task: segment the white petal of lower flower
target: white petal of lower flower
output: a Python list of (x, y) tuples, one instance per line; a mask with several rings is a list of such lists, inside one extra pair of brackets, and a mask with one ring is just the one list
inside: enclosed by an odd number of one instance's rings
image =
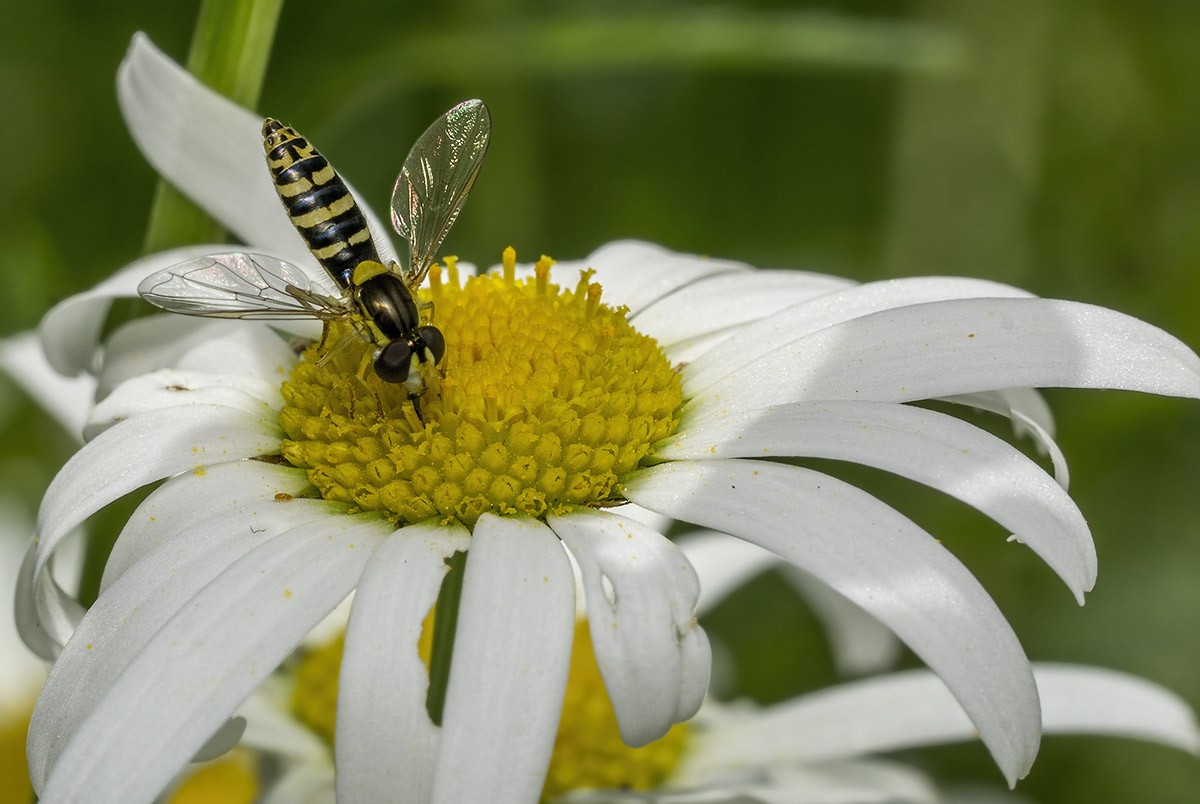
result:
[[(146, 484), (212, 462), (223, 462), (270, 453), (279, 449), (280, 435), (277, 423), (230, 409), (198, 406), (191, 408), (171, 408), (155, 411), (116, 424), (82, 447), (61, 469), (42, 500), (34, 548), (36, 559), (22, 567), (22, 589), (37, 590), (45, 564), (65, 535), (105, 505)], [(39, 621), (19, 614), (18, 623), (23, 639), (32, 646), (44, 643), (44, 627)]]
[(46, 803), (86, 800), (97, 804), (151, 801), (179, 769), (307, 632), (353, 588), (372, 552), (393, 529), (385, 520), (328, 516), (318, 522), (299, 526), (259, 545), (206, 586), (149, 641), (68, 741), (41, 794)]
[(430, 673), (417, 651), (425, 620), (435, 602), (448, 567), (446, 558), (471, 546), (470, 532), (461, 525), (420, 524), (400, 529), (385, 541), (367, 565), (357, 591), (347, 630), (338, 688), (336, 739), (337, 797), (342, 804), (398, 803), (426, 804), (430, 799), (440, 731), (429, 718), (426, 703)]
[(786, 565), (777, 555), (762, 547), (718, 531), (698, 529), (678, 537), (677, 544), (693, 567), (700, 581), (700, 593), (695, 612), (701, 616), (709, 612), (732, 592), (765, 571)]
[(592, 252), (583, 263), (597, 271), (596, 281), (601, 283), (607, 296), (628, 307), (635, 314), (652, 303), (683, 287), (704, 277), (731, 272), (748, 272), (752, 269), (744, 263), (672, 252), (657, 245), (641, 241), (624, 240), (609, 243)]
[(549, 527), (530, 519), (503, 518), (484, 513), (475, 526), (465, 572), (443, 719), (442, 740), (437, 763), (432, 802), (439, 804), (486, 801), (492, 804), (527, 804), (539, 797), (556, 733), (565, 689), (574, 628), (574, 578), (564, 548)]
[(68, 740), (131, 663), (163, 627), (208, 584), (218, 578), (237, 561), (272, 538), (299, 525), (316, 520), (330, 520), (337, 506), (323, 501), (297, 500), (286, 503), (255, 503), (251, 506), (228, 506), (197, 519), (192, 525), (171, 533), (171, 539), (145, 555), (99, 596), (55, 663), (33, 716), (29, 733), (30, 772), (36, 786), (41, 787)]
[(242, 744), (253, 749), (270, 752), (286, 762), (309, 763), (327, 762), (328, 746), (322, 739), (293, 715), (290, 706), (293, 688), (289, 680), (275, 676), (267, 681), (237, 709), (237, 716), (246, 719), (246, 728), (242, 738)]
[(192, 755), (191, 762), (197, 763), (210, 761), (219, 757), (234, 748), (243, 737), (247, 723), (244, 717), (236, 715), (231, 717)]
[[(137, 33), (117, 75), (118, 100), (127, 125), (141, 152), (160, 174), (241, 239), (301, 267), (314, 265), (308, 250), (280, 204), (266, 165), (262, 134), (263, 119), (233, 103), (203, 85), (155, 47), (143, 33)], [(385, 264), (396, 257), (387, 232), (366, 206), (362, 205), (374, 241)]]
[(1037, 752), (1040, 721), (1037, 696), (1028, 662), (1010, 626), (972, 575), (928, 534), (872, 496), (831, 477), (801, 468), (757, 461), (729, 460), (693, 463), (678, 462), (640, 471), (622, 479), (627, 497), (645, 507), (735, 535), (765, 547), (806, 570), (886, 624), (948, 684), (968, 712), (1010, 785), (1027, 772)]
[(169, 479), (151, 493), (130, 516), (113, 547), (105, 566), (100, 588), (102, 592), (126, 571), (151, 551), (175, 538), (192, 524), (220, 516), (231, 507), (243, 508), (245, 520), (251, 529), (261, 528), (256, 520), (259, 510), (279, 510), (270, 504), (299, 494), (311, 484), (303, 470), (254, 460), (243, 460), (208, 466), (199, 471), (180, 474)]
[(845, 677), (880, 672), (894, 667), (900, 657), (902, 646), (895, 634), (877, 619), (815, 577), (793, 565), (787, 565), (783, 575), (795, 590), (808, 604), (824, 628), (838, 672)]
[(104, 323), (114, 298), (137, 297), (137, 285), (149, 275), (188, 259), (227, 249), (229, 244), (205, 244), (183, 247), (149, 255), (127, 265), (88, 290), (65, 299), (46, 313), (38, 327), (47, 359), (52, 367), (63, 375), (72, 377), (95, 368), (96, 353)]
[(279, 387), (253, 377), (237, 374), (207, 374), (166, 369), (134, 377), (117, 387), (94, 408), (84, 432), (86, 439), (91, 440), (104, 430), (119, 422), (154, 411), (181, 406), (215, 406), (238, 411), (263, 419), (275, 417), (283, 403)]
[(684, 384), (685, 394), (691, 395), (728, 376), (730, 372), (820, 330), (876, 312), (935, 301), (983, 297), (1031, 297), (1030, 293), (1010, 286), (985, 280), (957, 277), (914, 277), (874, 282), (850, 287), (797, 304), (740, 328), (735, 337), (701, 356), (696, 357)]
[(996, 298), (932, 302), (878, 312), (823, 329), (739, 367), (726, 364), (723, 378), (700, 390), (692, 372), (684, 370), (685, 391), (691, 387), (697, 395), (687, 404), (694, 410), (754, 408), (797, 401), (850, 398), (863, 400), (901, 402), (1012, 387), (1112, 388), (1183, 397), (1200, 397), (1200, 358), (1175, 337), (1140, 320), (1104, 308), (1057, 300)]
[(762, 547), (717, 531), (695, 530), (682, 535), (675, 541), (692, 564), (701, 582), (701, 592), (696, 613), (702, 616), (732, 592), (762, 572), (776, 569), (807, 603), (827, 634), (838, 671), (844, 675), (860, 675), (893, 667), (902, 647), (893, 632), (876, 619), (811, 575)]
[(950, 789), (941, 791), (941, 797), (938, 804), (1037, 804), (1034, 800), (1022, 794), (977, 784), (970, 784), (963, 786), (956, 785)]
[(333, 764), (301, 764), (290, 767), (284, 771), (282, 777), (274, 783), (259, 804), (338, 804), (335, 792), (335, 774)]
[(779, 791), (781, 804), (910, 804), (945, 804), (939, 790), (929, 777), (912, 767), (898, 762), (874, 759), (828, 762), (807, 766), (790, 765), (770, 770), (770, 789)]
[[(977, 739), (977, 731), (941, 679), (926, 670), (915, 670), (836, 686), (758, 711), (716, 719), (709, 730), (697, 735), (692, 752), (685, 756), (682, 777), (772, 764), (823, 761), (923, 746)], [(1200, 737), (1191, 708), (1174, 694), (1143, 679), (1100, 668), (1034, 664), (1034, 673), (1042, 700), (1045, 734), (1094, 734), (1130, 737), (1158, 742), (1194, 753), (1200, 750)]]
[(0, 341), (0, 368), (46, 411), (58, 421), (75, 439), (79, 439), (96, 391), (96, 380), (88, 376), (66, 378), (50, 366), (37, 335), (30, 331)]
[(820, 274), (788, 270), (759, 270), (748, 273), (739, 271), (705, 277), (630, 315), (629, 319), (639, 331), (652, 337), (663, 347), (761, 319), (785, 308), (827, 293), (854, 285), (851, 280)]
[(1005, 416), (1012, 421), (1016, 436), (1028, 435), (1033, 438), (1040, 454), (1048, 456), (1052, 463), (1055, 480), (1064, 490), (1069, 489), (1070, 476), (1066, 459), (1054, 439), (1055, 426), (1053, 418), (1043, 397), (1036, 389), (1016, 388), (944, 397), (940, 400), (972, 407)]
[(701, 582), (701, 593), (696, 612), (702, 616), (732, 592), (762, 572), (776, 569), (807, 604), (826, 632), (835, 663), (840, 674), (850, 676), (882, 671), (893, 666), (899, 657), (901, 645), (894, 633), (875, 618), (813, 576), (762, 547), (717, 531), (695, 530), (681, 536), (675, 541), (692, 564)]
[(1102, 734), (1157, 742), (1195, 754), (1200, 754), (1200, 735), (1195, 714), (1187, 703), (1174, 693), (1145, 679), (1105, 668), (1048, 663), (1036, 663), (1034, 669), (1043, 704), (1043, 725), (1047, 734)]
[[(121, 383), (138, 376), (166, 368), (228, 374), (243, 374), (278, 386), (296, 362), (296, 356), (285, 340), (271, 327), (252, 321), (218, 320), (163, 314), (137, 319), (116, 329), (106, 342), (103, 364), (99, 376), (99, 397), (103, 398)], [(320, 324), (308, 328), (309, 321), (281, 321), (278, 328), (297, 333), (304, 328), (310, 337), (320, 337)]]
[(971, 505), (1011, 531), (1022, 542), (1028, 545), (1062, 578), (1082, 605), (1084, 592), (1092, 588), (1096, 575), (1096, 555), (1090, 532), (1080, 511), (1065, 490), (1031, 460), (1006, 442), (956, 418), (926, 409), (888, 403), (829, 400), (734, 412), (712, 411), (707, 415), (685, 416), (678, 434), (656, 446), (656, 457), (666, 460), (759, 457), (814, 457), (849, 461), (889, 471), (940, 490)]
[(671, 776), (671, 787), (645, 791), (581, 790), (553, 800), (558, 804), (946, 804), (930, 778), (911, 767), (897, 762), (874, 759), (784, 766), (766, 770), (760, 767), (748, 769), (743, 775), (723, 767), (716, 769), (726, 773), (725, 777), (711, 778), (693, 766), (686, 766)]
[(573, 553), (581, 569), (586, 597), (588, 622), (597, 663), (613, 706), (624, 743), (639, 747), (660, 738), (676, 723), (690, 719), (700, 707), (708, 685), (712, 657), (708, 639), (694, 617), (700, 582), (684, 554), (662, 535), (633, 521), (606, 512), (578, 508), (563, 516), (548, 516), (548, 523)]

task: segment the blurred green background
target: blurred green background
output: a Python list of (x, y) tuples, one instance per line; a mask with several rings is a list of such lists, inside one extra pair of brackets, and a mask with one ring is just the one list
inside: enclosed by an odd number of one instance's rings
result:
[[(493, 113), (494, 141), (481, 179), (444, 252), (487, 265), (510, 243), (524, 256), (580, 257), (613, 238), (639, 237), (685, 251), (846, 275), (862, 281), (921, 274), (971, 275), (1011, 283), (1041, 294), (1115, 307), (1200, 345), (1200, 113), (1200, 4), (1192, 2), (950, 2), (551, 2), (331, 3), (291, 0), (285, 5), (259, 111), (282, 119), (308, 134), (377, 209), (383, 209), (407, 147), (432, 119), (463, 97), (483, 97)], [(1200, 706), (1200, 496), (1196, 495), (1200, 404), (1124, 393), (1050, 391), (1078, 502), (1092, 526), (1100, 558), (1100, 580), (1084, 609), (1029, 551), (1005, 543), (1001, 529), (951, 500), (874, 473), (821, 465), (878, 493), (939, 537), (983, 579), (1034, 659), (1096, 663), (1148, 676)], [(197, 10), (196, 3), (92, 3), (5, 4), (0, 27), (0, 145), (5, 161), (0, 217), (0, 335), (29, 329), (54, 302), (87, 287), (139, 254), (156, 179), (124, 129), (115, 101), (114, 73), (134, 31), (142, 30), (177, 61), (185, 58)], [(715, 611), (708, 626), (739, 658), (736, 690), (769, 702), (834, 680), (829, 654), (811, 618), (779, 580), (767, 577)], [(1051, 737), (1020, 792), (1045, 802), (1196, 800), (1200, 762), (1177, 752), (1123, 740)], [(7, 381), (0, 381), (0, 492), (34, 515), (41, 494), (74, 445)], [(981, 746), (916, 751), (906, 757), (950, 780), (1003, 785)]]

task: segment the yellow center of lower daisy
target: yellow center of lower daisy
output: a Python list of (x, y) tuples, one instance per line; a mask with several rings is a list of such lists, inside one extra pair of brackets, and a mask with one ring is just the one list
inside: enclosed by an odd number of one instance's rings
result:
[[(640, 748), (631, 748), (622, 742), (614, 712), (600, 676), (586, 620), (578, 620), (576, 627), (568, 680), (561, 717), (541, 800), (546, 801), (576, 789), (645, 790), (658, 787), (677, 765), (688, 736), (688, 724), (677, 724), (661, 739)], [(296, 716), (333, 745), (336, 714), (337, 683), (344, 645), (344, 637), (339, 637), (322, 647), (307, 654), (297, 667), (293, 706)], [(419, 647), (423, 660), (429, 662), (429, 640), (425, 639)], [(431, 622), (427, 620), (425, 634), (432, 633)]]
[(431, 287), (421, 298), (434, 304), (436, 326), (444, 333), (447, 350), (432, 384), (413, 404), (404, 386), (380, 381), (370, 365), (374, 347), (353, 335), (346, 324), (330, 324), (321, 343), (313, 346), (284, 383), (280, 422), (286, 434), (282, 455), (304, 470), (325, 499), (353, 503), (361, 509), (383, 511), (399, 523), (412, 523), (436, 516), (456, 518), (471, 527), (483, 512), (539, 516), (574, 505), (599, 504), (619, 500), (618, 478), (636, 467), (652, 443), (674, 432), (682, 397), (679, 378), (653, 339), (639, 333), (626, 320), (626, 309), (606, 306), (589, 270), (572, 290), (549, 283), (550, 259), (543, 257), (530, 280), (514, 279), (515, 252), (505, 250), (502, 274), (471, 277), (460, 285), (453, 259), (447, 259), (449, 282), (442, 283), (438, 266), (430, 271)]

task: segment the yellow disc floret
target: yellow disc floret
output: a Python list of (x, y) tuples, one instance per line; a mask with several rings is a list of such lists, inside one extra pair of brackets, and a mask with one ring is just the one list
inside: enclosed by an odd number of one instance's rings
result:
[(639, 790), (651, 789), (660, 785), (675, 767), (685, 744), (688, 724), (676, 724), (659, 740), (638, 748), (629, 747), (622, 741), (614, 711), (602, 681), (586, 620), (577, 620), (568, 681), (560, 723), (542, 796), (543, 802), (576, 789)]
[(450, 281), (443, 283), (437, 265), (431, 272), (431, 289), (422, 292), (422, 301), (431, 302), (447, 346), (435, 383), (421, 396), (411, 400), (404, 386), (380, 381), (370, 366), (374, 349), (345, 324), (330, 324), (321, 343), (313, 346), (283, 386), (285, 405), (279, 419), (287, 437), (282, 455), (304, 470), (325, 499), (351, 503), (362, 509), (383, 511), (399, 523), (412, 523), (433, 517), (456, 518), (471, 527), (483, 512), (539, 516), (571, 506), (620, 502), (618, 478), (637, 467), (652, 443), (674, 432), (682, 399), (680, 381), (654, 340), (636, 331), (626, 320), (626, 310), (601, 303), (601, 290), (586, 270), (575, 288), (564, 290), (549, 282), (550, 259), (542, 257), (531, 279), (515, 280), (515, 253), (508, 249), (501, 274), (477, 276), (460, 283), (453, 260), (447, 259)]
[[(688, 724), (676, 724), (662, 738), (643, 747), (632, 748), (622, 743), (616, 718), (599, 672), (586, 620), (577, 620), (568, 680), (561, 717), (542, 795), (543, 803), (570, 791), (579, 789), (640, 790), (652, 789), (662, 784), (676, 766), (687, 741)], [(320, 734), (332, 745), (336, 718), (337, 682), (345, 637), (339, 637), (304, 657), (297, 669), (292, 705), (297, 716)], [(428, 663), (428, 644), (421, 648), (422, 658)], [(428, 619), (425, 633), (432, 631)]]

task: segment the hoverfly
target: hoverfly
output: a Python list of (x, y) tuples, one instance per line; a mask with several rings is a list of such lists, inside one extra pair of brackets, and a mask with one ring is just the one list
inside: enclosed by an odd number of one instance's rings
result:
[(447, 111), (425, 131), (410, 150), (390, 198), (393, 227), (409, 244), (409, 266), (384, 265), (372, 240), (364, 214), (330, 163), (293, 129), (267, 117), (262, 132), (268, 165), (281, 203), (317, 261), (337, 285), (337, 296), (315, 292), (305, 271), (277, 258), (245, 252), (231, 252), (192, 259), (155, 273), (141, 282), (137, 290), (143, 299), (167, 311), (196, 316), (266, 320), (309, 319), (349, 321), (363, 339), (375, 345), (374, 370), (382, 381), (404, 384), (413, 396), (422, 392), (445, 351), (445, 339), (434, 325), (422, 324), (417, 292), (448, 232), (465, 203), (481, 167), (490, 139), (490, 116), (481, 100), (468, 100)]

